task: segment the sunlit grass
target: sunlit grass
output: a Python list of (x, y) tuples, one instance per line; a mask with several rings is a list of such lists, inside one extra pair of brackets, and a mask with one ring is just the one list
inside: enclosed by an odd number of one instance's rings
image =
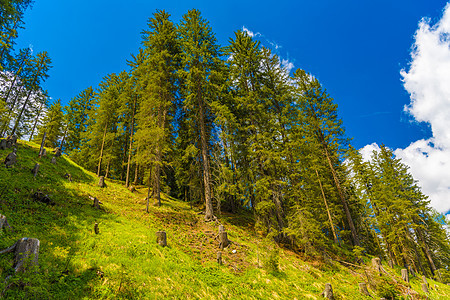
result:
[[(145, 210), (146, 187), (138, 187), (137, 192), (132, 193), (119, 182), (107, 181), (108, 187), (102, 188), (98, 187), (95, 175), (81, 168), (65, 157), (60, 157), (55, 165), (51, 163), (51, 149), (47, 149), (48, 157), (37, 158), (38, 145), (20, 141), (18, 148), (18, 163), (12, 169), (0, 168), (0, 213), (6, 216), (15, 231), (3, 230), (0, 239), (0, 249), (6, 248), (22, 237), (34, 237), (42, 241), (39, 255), (40, 271), (22, 278), (18, 274), (12, 277), (28, 284), (17, 285), (7, 290), (4, 297), (15, 299), (27, 297), (42, 299), (320, 299), (325, 283), (330, 282), (335, 292), (335, 299), (371, 299), (358, 292), (358, 282), (368, 282), (363, 268), (347, 268), (336, 262), (317, 261), (277, 247), (254, 232), (251, 214), (223, 215), (220, 221), (225, 227), (233, 245), (223, 250), (224, 265), (219, 265), (215, 262), (218, 249), (217, 232), (218, 223), (205, 223), (202, 217), (186, 203), (164, 196), (161, 207), (151, 207), (148, 214)], [(0, 290), (4, 290), (6, 277), (12, 274), (13, 253), (0, 256)], [(429, 280), (432, 287), (430, 299), (448, 299), (450, 290), (447, 286)], [(55, 202), (54, 206), (34, 201), (31, 195), (38, 190), (44, 192)], [(167, 231), (168, 247), (157, 246), (155, 233), (160, 230)], [(425, 297), (420, 288), (421, 278), (411, 278), (411, 289), (418, 292), (414, 297)], [(100, 210), (94, 208), (89, 196), (97, 197), (102, 203)], [(41, 165), (38, 176), (34, 178), (31, 170), (36, 162)], [(278, 270), (267, 268), (269, 260), (277, 260)], [(99, 223), (100, 234), (94, 234), (94, 223)], [(7, 156), (8, 150), (0, 151), (0, 160)], [(74, 181), (70, 182), (63, 175), (70, 173)], [(375, 290), (368, 289), (375, 296)]]

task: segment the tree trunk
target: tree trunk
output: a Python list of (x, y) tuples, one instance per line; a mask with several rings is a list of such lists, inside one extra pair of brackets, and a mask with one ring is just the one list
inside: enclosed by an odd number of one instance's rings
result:
[(46, 132), (45, 131), (41, 142), (41, 144), (39, 153), (39, 157), (40, 159), (43, 155), (44, 151), (44, 147), (46, 136)]
[(42, 111), (42, 107), (44, 103), (42, 102), (39, 108), (38, 113), (38, 114), (34, 123), (29, 139), (29, 141), (32, 141), (32, 138), (34, 134), (35, 128), (36, 130), (37, 123), (39, 119), (39, 117)]
[(351, 232), (353, 241), (356, 246), (360, 246), (360, 242), (351, 216), (347, 201), (346, 200), (341, 187), (339, 180), (338, 180), (336, 172), (334, 168), (330, 157), (326, 145), (324, 145), (324, 148), (327, 160), (331, 171), (333, 176), (334, 181), (338, 190), (338, 193), (344, 208), (344, 209)]
[(64, 132), (62, 140), (61, 139), (60, 147), (59, 147), (61, 150), (61, 152), (63, 148), (63, 144), (64, 144), (68, 129), (68, 124), (67, 124)]
[(128, 160), (127, 164), (126, 183), (126, 187), (130, 186), (129, 185), (130, 168), (132, 149), (133, 140), (134, 130), (134, 123), (135, 111), (136, 107), (137, 95), (134, 100), (132, 115), (131, 124), (130, 141), (129, 145)]
[(319, 183), (323, 198), (325, 205), (327, 211), (328, 217), (332, 231), (334, 240), (335, 243), (338, 244), (338, 241), (334, 226), (331, 215), (326, 199), (325, 195), (320, 179), (319, 174), (317, 170), (315, 170)]
[(201, 149), (203, 168), (204, 193), (206, 207), (205, 216), (205, 221), (211, 221), (215, 219), (213, 212), (213, 207), (211, 197), (211, 192), (210, 169), (208, 151), (207, 134), (206, 130), (204, 104), (199, 93), (198, 98), (199, 113), (198, 115), (200, 126), (201, 145)]
[(107, 127), (108, 124), (106, 122), (105, 126), (102, 142), (101, 150), (99, 160), (97, 172), (97, 176), (101, 175), (100, 174), (102, 160), (104, 147), (106, 135)]

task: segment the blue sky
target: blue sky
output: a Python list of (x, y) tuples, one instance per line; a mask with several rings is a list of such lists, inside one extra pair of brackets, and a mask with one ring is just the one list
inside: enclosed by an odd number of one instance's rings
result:
[[(61, 98), (64, 104), (88, 86), (96, 86), (105, 75), (127, 69), (126, 62), (131, 53), (136, 53), (140, 44), (140, 33), (146, 26), (146, 22), (156, 9), (164, 9), (172, 15), (172, 20), (176, 22), (191, 8), (197, 8), (210, 23), (220, 44), (225, 46), (236, 30), (246, 28), (257, 35), (264, 45), (275, 47), (282, 59), (287, 59), (297, 68), (302, 68), (316, 76), (320, 80), (339, 106), (339, 115), (343, 120), (348, 136), (353, 138), (353, 145), (358, 148), (378, 144), (384, 144), (393, 149), (406, 150), (415, 141), (425, 141), (428, 146), (435, 134), (431, 120), (404, 111), (404, 107), (411, 104), (411, 90), (405, 89), (400, 70), (408, 71), (413, 63), (411, 56), (412, 47), (416, 41), (416, 33), (422, 18), (429, 18), (430, 25), (437, 23), (442, 17), (447, 1), (400, 0), (392, 1), (353, 1), (347, 0), (283, 1), (149, 1), (83, 0), (71, 1), (37, 0), (32, 10), (27, 11), (25, 18), (25, 29), (19, 33), (18, 47), (32, 45), (35, 52), (47, 50), (53, 61), (53, 68), (45, 85), (53, 99)], [(442, 189), (450, 190), (448, 185)]]

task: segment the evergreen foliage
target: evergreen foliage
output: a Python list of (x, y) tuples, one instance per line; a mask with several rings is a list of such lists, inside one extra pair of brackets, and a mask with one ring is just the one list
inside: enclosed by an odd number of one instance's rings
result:
[[(224, 212), (237, 215), (251, 213), (255, 218), (255, 230), (267, 239), (308, 255), (336, 252), (351, 248), (359, 261), (367, 254), (374, 255), (438, 280), (445, 280), (450, 262), (450, 244), (443, 217), (430, 208), (429, 201), (401, 161), (386, 146), (374, 154), (370, 162), (365, 162), (357, 151), (351, 147), (338, 113), (337, 105), (316, 77), (299, 68), (292, 75), (281, 65), (280, 58), (242, 30), (237, 31), (226, 47), (219, 46), (211, 27), (196, 9), (187, 12), (178, 24), (172, 22), (167, 11), (156, 11), (148, 21), (148, 26), (142, 33), (142, 47), (129, 63), (129, 70), (107, 75), (97, 87), (89, 87), (71, 100), (64, 110), (59, 100), (47, 107), (48, 97), (41, 87), (48, 74), (51, 62), (46, 51), (33, 56), (29, 49), (25, 49), (5, 60), (6, 54), (12, 46), (14, 22), (1, 15), (2, 34), (11, 36), (0, 46), (2, 67), (0, 109), (0, 129), (2, 135), (17, 134), (39, 142), (45, 131), (47, 147), (64, 146), (64, 151), (79, 164), (100, 176), (124, 181), (127, 188), (131, 183), (147, 185), (146, 212), (156, 209), (149, 206), (151, 197), (156, 206), (164, 205), (160, 196), (164, 192), (204, 208), (206, 221), (214, 220)], [(30, 1), (12, 1), (17, 10), (15, 19), (19, 20)]]

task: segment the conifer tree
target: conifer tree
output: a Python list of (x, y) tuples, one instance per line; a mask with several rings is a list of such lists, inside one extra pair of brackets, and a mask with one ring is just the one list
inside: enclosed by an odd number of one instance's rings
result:
[[(171, 115), (173, 115), (177, 89), (176, 84), (177, 78), (176, 73), (179, 63), (179, 53), (176, 37), (176, 31), (173, 24), (169, 19), (170, 15), (163, 11), (157, 11), (148, 22), (149, 30), (143, 31), (145, 60), (138, 68), (142, 75), (139, 79), (139, 87), (141, 100), (137, 117), (137, 123), (138, 129), (136, 137), (141, 146), (140, 150), (141, 156), (141, 161), (146, 160), (151, 167), (152, 176), (151, 181), (153, 188), (154, 205), (161, 206), (161, 201), (160, 193), (161, 189), (161, 175), (164, 164), (164, 158), (169, 148), (170, 134), (170, 130), (169, 126)], [(147, 201), (147, 212), (150, 193), (150, 186)]]
[(324, 161), (327, 163), (329, 172), (333, 181), (344, 212), (346, 217), (347, 224), (350, 229), (352, 242), (357, 246), (360, 246), (359, 238), (356, 229), (348, 201), (342, 183), (345, 179), (345, 175), (340, 175), (340, 158), (344, 153), (348, 143), (344, 137), (344, 131), (342, 126), (342, 122), (337, 116), (337, 105), (333, 103), (333, 100), (322, 87), (317, 79), (307, 73), (299, 68), (294, 74), (294, 78), (299, 94), (302, 95), (301, 100), (301, 109), (307, 119), (307, 124), (310, 134), (320, 146)]
[(65, 150), (71, 158), (78, 162), (81, 160), (78, 154), (82, 145), (82, 135), (87, 131), (88, 113), (93, 107), (95, 100), (95, 93), (92, 87), (89, 87), (81, 92), (71, 100), (66, 108), (67, 122), (68, 127), (66, 141)]
[(36, 143), (40, 143), (45, 132), (46, 133), (45, 146), (55, 148), (59, 146), (58, 140), (62, 137), (63, 120), (64, 118), (62, 107), (60, 98), (51, 104), (47, 112), (42, 124), (39, 129), (39, 132), (35, 140)]
[(221, 80), (220, 71), (222, 63), (220, 59), (222, 54), (213, 32), (207, 21), (202, 18), (198, 10), (193, 9), (183, 16), (178, 29), (180, 39), (181, 53), (181, 68), (179, 72), (182, 82), (181, 94), (183, 98), (183, 107), (189, 120), (193, 126), (199, 130), (191, 135), (190, 143), (199, 149), (201, 165), (201, 172), (203, 180), (203, 193), (206, 207), (205, 220), (211, 220), (215, 219), (213, 212), (211, 185), (211, 177), (210, 156), (212, 133), (211, 134), (213, 117), (210, 104), (220, 96), (220, 88), (215, 84)]
[(48, 72), (51, 67), (51, 60), (48, 55), (46, 51), (38, 53), (35, 59), (33, 59), (33, 65), (32, 74), (31, 78), (27, 80), (26, 87), (27, 94), (21, 109), (16, 119), (15, 124), (12, 130), (11, 135), (15, 134), (21, 121), (23, 115), (27, 107), (31, 100), (33, 94), (40, 90), (40, 86), (48, 77)]

